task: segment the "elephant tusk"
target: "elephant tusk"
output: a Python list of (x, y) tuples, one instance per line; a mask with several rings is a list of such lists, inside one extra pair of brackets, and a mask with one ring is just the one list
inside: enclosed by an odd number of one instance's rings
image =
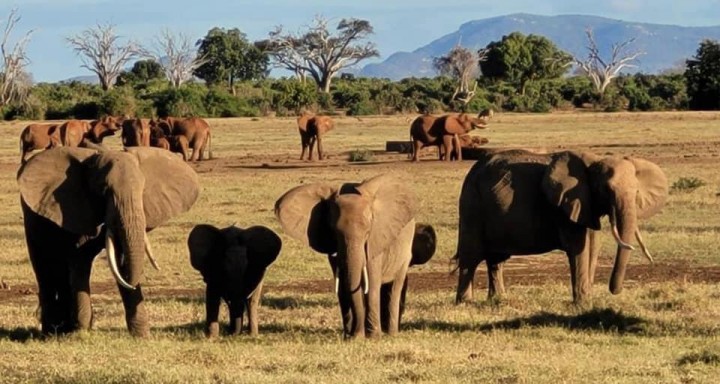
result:
[(154, 257), (150, 243), (146, 233), (145, 232), (144, 239), (145, 251), (152, 266), (158, 271), (160, 271), (160, 269)]
[(335, 294), (337, 295), (339, 291), (339, 267), (336, 267), (334, 281), (335, 279)]
[(619, 232), (616, 225), (614, 213), (610, 215), (610, 220), (612, 228), (612, 232), (615, 240), (620, 248), (631, 250), (635, 249), (632, 245), (627, 243), (622, 240), (619, 234)]
[(369, 281), (367, 269), (367, 265), (366, 264), (363, 268), (363, 272), (364, 288), (364, 294), (367, 294), (369, 289)]
[(106, 235), (106, 250), (110, 268), (112, 273), (118, 284), (127, 289), (131, 290), (135, 290), (135, 288), (124, 280), (120, 273), (118, 268), (115, 249), (111, 231), (107, 228)]
[(650, 262), (650, 263), (654, 263), (654, 260), (648, 249), (645, 244), (640, 233), (639, 229), (636, 229), (635, 234), (637, 240), (640, 245), (641, 248), (643, 253)]

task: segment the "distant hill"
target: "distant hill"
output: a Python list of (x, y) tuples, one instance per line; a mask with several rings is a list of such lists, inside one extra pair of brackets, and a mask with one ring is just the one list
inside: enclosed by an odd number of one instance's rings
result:
[(98, 77), (95, 75), (87, 75), (83, 76), (77, 76), (60, 81), (65, 83), (76, 82), (83, 83), (95, 85), (100, 84)]
[(465, 47), (473, 49), (483, 48), (490, 42), (499, 40), (504, 36), (516, 31), (526, 34), (542, 35), (553, 41), (559, 48), (579, 57), (586, 56), (586, 41), (585, 30), (588, 26), (593, 29), (596, 42), (603, 52), (608, 52), (612, 44), (636, 38), (632, 48), (644, 51), (648, 53), (640, 57), (634, 70), (646, 73), (656, 73), (676, 66), (695, 54), (703, 38), (720, 39), (720, 26), (704, 27), (690, 27), (630, 22), (593, 16), (572, 15), (544, 16), (525, 14), (513, 14), (504, 16), (466, 22), (457, 30), (411, 52), (398, 52), (391, 55), (383, 62), (368, 64), (359, 71), (359, 76), (376, 77), (387, 77), (395, 80), (407, 77), (431, 77), (436, 75), (432, 65), (432, 59), (445, 54), (459, 42)]

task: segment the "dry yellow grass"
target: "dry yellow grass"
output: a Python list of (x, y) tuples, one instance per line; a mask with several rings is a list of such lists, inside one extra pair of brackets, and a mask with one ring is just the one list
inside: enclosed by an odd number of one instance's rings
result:
[[(607, 278), (599, 277), (592, 302), (582, 309), (571, 306), (566, 259), (560, 254), (511, 259), (508, 266), (508, 297), (498, 305), (482, 303), (483, 289), (479, 289), (478, 302), (459, 306), (452, 305), (454, 278), (445, 274), (456, 243), (457, 200), (462, 180), (473, 162), (439, 163), (433, 150), (426, 152), (420, 164), (409, 163), (405, 155), (381, 153), (387, 140), (407, 140), (408, 126), (404, 117), (337, 118), (337, 129), (326, 136), (325, 147), (331, 158), (320, 165), (297, 161), (301, 147), (294, 119), (211, 119), (215, 160), (195, 165), (203, 185), (200, 199), (191, 210), (150, 234), (163, 271), (148, 270), (148, 300), (153, 329), (151, 340), (132, 340), (124, 329), (122, 305), (106, 266), (98, 261), (93, 276), (96, 330), (52, 341), (36, 339), (34, 277), (27, 259), (15, 175), (19, 160), (18, 135), (25, 123), (0, 123), (0, 276), (12, 289), (0, 292), (0, 376), (3, 382), (489, 382), (520, 383), (595, 382), (716, 382), (720, 374), (720, 295), (716, 281), (720, 264), (720, 172), (720, 113), (667, 112), (634, 114), (561, 113), (541, 115), (497, 114), (486, 131), (473, 132), (489, 138), (491, 147), (520, 147), (538, 150), (587, 149), (600, 154), (625, 154), (645, 157), (660, 164), (671, 182), (695, 176), (706, 184), (692, 191), (672, 193), (664, 212), (643, 224), (644, 234), (660, 265), (652, 269), (638, 256), (629, 268), (642, 271), (619, 297), (607, 293)], [(201, 333), (204, 314), (201, 277), (190, 266), (185, 242), (188, 231), (199, 222), (221, 226), (263, 224), (281, 233), (272, 211), (274, 201), (286, 190), (300, 183), (358, 181), (381, 172), (394, 172), (413, 187), (421, 203), (419, 219), (436, 226), (440, 248), (431, 262), (412, 271), (408, 306), (399, 337), (347, 343), (341, 340), (339, 319), (326, 259), (283, 235), (283, 253), (269, 269), (258, 338), (240, 337), (207, 342)], [(374, 164), (347, 164), (347, 152), (360, 149), (376, 151)], [(601, 265), (611, 264), (611, 237), (606, 233)], [(548, 277), (524, 282), (530, 271)], [(119, 137), (110, 137), (106, 143), (119, 149)], [(698, 267), (675, 275), (673, 268)], [(484, 271), (478, 271), (478, 280), (484, 280)]]

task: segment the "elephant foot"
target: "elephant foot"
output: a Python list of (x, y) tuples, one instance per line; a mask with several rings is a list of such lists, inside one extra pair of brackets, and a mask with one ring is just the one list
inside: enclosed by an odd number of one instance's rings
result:
[(219, 324), (218, 322), (212, 322), (206, 326), (205, 333), (207, 338), (218, 338), (220, 333), (220, 329)]

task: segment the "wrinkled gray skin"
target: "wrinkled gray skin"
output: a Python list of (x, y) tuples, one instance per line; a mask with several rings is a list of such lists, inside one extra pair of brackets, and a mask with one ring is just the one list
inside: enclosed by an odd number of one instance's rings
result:
[[(416, 200), (409, 188), (392, 175), (380, 175), (359, 183), (349, 183), (335, 187), (321, 183), (298, 186), (288, 191), (276, 202), (275, 212), (285, 232), (292, 237), (304, 242), (317, 252), (327, 254), (338, 285), (338, 296), (343, 322), (344, 335), (350, 337), (379, 336), (383, 330), (390, 334), (397, 334), (400, 318), (400, 310), (407, 271), (411, 263), (413, 242), (415, 231)], [(430, 256), (419, 256), (418, 260), (428, 260)], [(421, 236), (419, 242), (429, 237)], [(431, 247), (417, 247), (422, 250)]]
[[(456, 302), (472, 299), (472, 289), (475, 270), (480, 262), (486, 261), (488, 272), (488, 298), (504, 294), (502, 264), (512, 255), (529, 255), (561, 250), (567, 254), (570, 265), (572, 292), (574, 302), (582, 302), (589, 294), (593, 283), (598, 251), (595, 231), (600, 229), (600, 217), (610, 215), (611, 222), (616, 224), (619, 237), (626, 244), (634, 243), (639, 219), (651, 217), (663, 207), (668, 193), (667, 180), (662, 170), (655, 164), (642, 159), (627, 157), (599, 157), (590, 153), (562, 152), (547, 154), (539, 154), (518, 150), (501, 152), (486, 150), (484, 156), (471, 169), (465, 179), (459, 201), (459, 221), (457, 259), (459, 274)], [(610, 282), (610, 290), (614, 295), (621, 292), (630, 250), (618, 241), (615, 263)]]
[[(92, 317), (89, 280), (93, 258), (105, 247), (107, 234), (112, 233), (111, 241), (115, 249), (120, 278), (116, 277), (124, 306), (127, 325), (131, 335), (143, 337), (149, 334), (149, 326), (141, 287), (144, 280), (145, 242), (146, 232), (164, 223), (172, 217), (189, 209), (197, 198), (199, 189), (197, 175), (185, 162), (166, 151), (154, 148), (134, 148), (123, 151), (107, 151), (98, 146), (99, 150), (66, 147), (50, 149), (31, 158), (17, 173), (24, 219), (25, 234), (30, 258), (38, 284), (42, 333), (64, 333), (91, 327)], [(121, 279), (130, 286), (135, 289), (123, 288)]]
[(255, 226), (245, 229), (232, 226), (221, 229), (205, 224), (194, 226), (188, 237), (191, 265), (201, 273), (206, 284), (206, 334), (210, 337), (217, 337), (219, 333), (219, 308), (223, 300), (228, 304), (230, 319), (230, 334), (236, 335), (243, 331), (243, 315), (247, 312), (249, 333), (255, 337), (258, 333), (258, 312), (262, 290), (263, 277), (268, 266), (277, 258), (282, 246), (281, 239), (271, 230), (262, 226)]

